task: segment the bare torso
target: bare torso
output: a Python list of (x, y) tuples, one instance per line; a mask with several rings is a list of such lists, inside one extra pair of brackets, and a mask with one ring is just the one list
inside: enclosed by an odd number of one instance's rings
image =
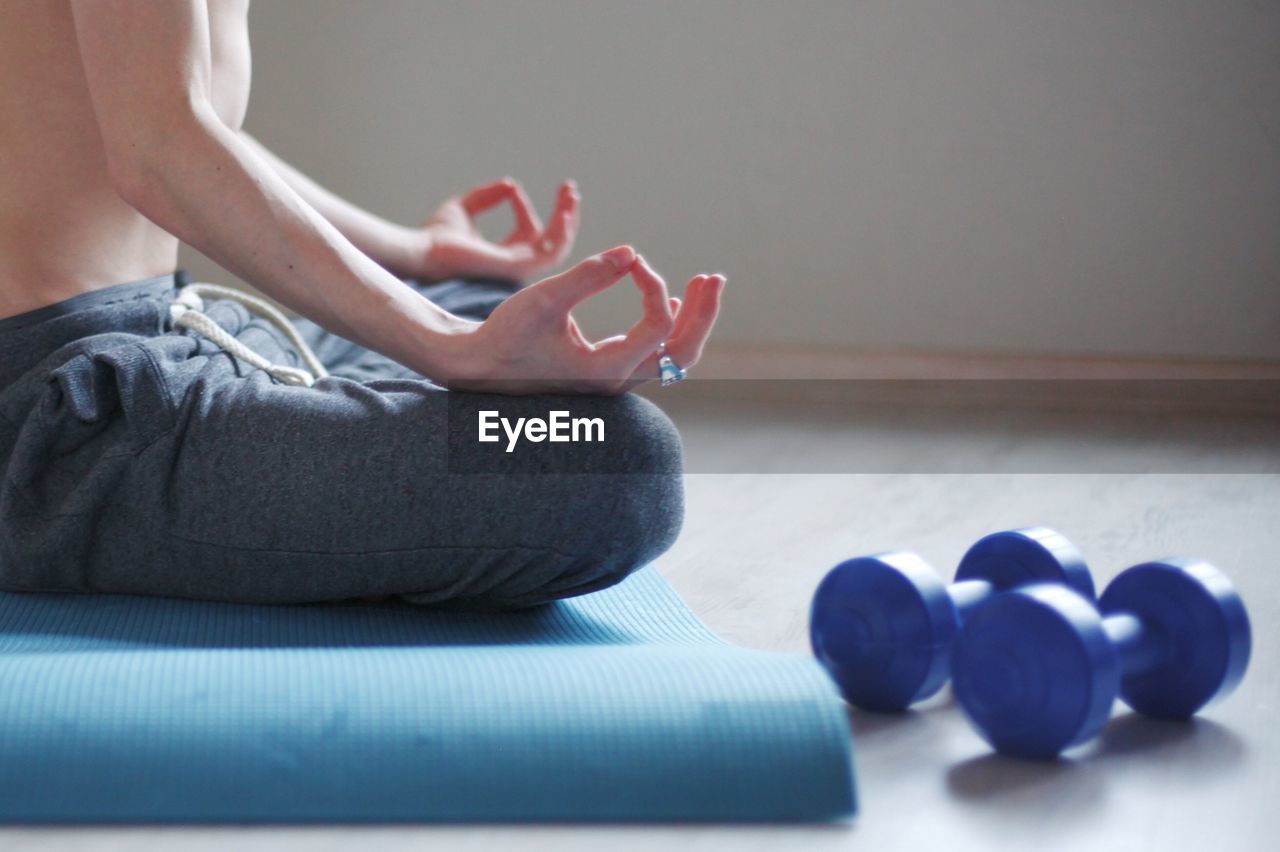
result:
[[(177, 260), (178, 241), (123, 201), (112, 186), (81, 63), (68, 0), (27, 0), (0, 4), (0, 318), (31, 310), (90, 290), (174, 271)], [(212, 103), (228, 127), (239, 128), (247, 107), (250, 84), (250, 55), (247, 28), (248, 0), (208, 0), (212, 62)]]

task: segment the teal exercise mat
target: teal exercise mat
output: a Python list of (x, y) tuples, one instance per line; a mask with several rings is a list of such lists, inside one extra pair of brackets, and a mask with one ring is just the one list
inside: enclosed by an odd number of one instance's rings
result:
[(391, 602), (296, 606), (254, 606), (139, 597), (0, 593), (0, 822), (829, 821), (852, 815), (855, 806), (851, 737), (845, 707), (820, 667), (809, 658), (737, 648), (710, 633), (651, 565), (613, 588), (532, 610), (501, 614), (445, 612)]

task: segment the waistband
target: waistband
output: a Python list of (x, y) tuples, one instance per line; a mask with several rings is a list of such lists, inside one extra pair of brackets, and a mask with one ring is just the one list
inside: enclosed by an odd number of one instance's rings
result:
[(172, 296), (175, 289), (188, 283), (187, 273), (183, 269), (172, 273), (106, 287), (79, 294), (61, 301), (12, 316), (0, 319), (0, 334), (25, 328), (65, 315), (110, 304), (138, 299), (159, 299)]
[(99, 335), (114, 333), (152, 338), (163, 333), (169, 305), (177, 295), (177, 289), (189, 283), (186, 273), (179, 270), (170, 274), (114, 285), (83, 293), (58, 302), (0, 320), (0, 391), (5, 390), (50, 354), (69, 344)]

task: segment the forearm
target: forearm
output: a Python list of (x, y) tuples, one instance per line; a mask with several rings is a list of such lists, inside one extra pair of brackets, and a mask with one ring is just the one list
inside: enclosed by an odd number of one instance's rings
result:
[(239, 136), (250, 149), (267, 163), (302, 199), (319, 213), (361, 251), (397, 276), (410, 277), (418, 274), (429, 247), (429, 237), (424, 229), (409, 228), (386, 220), (345, 200), (322, 186), (280, 158), (244, 131), (239, 131)]
[(224, 126), (211, 111), (198, 109), (164, 125), (164, 133), (150, 145), (145, 138), (126, 166), (121, 184), (122, 194), (148, 217), (275, 299), (326, 328), (433, 378), (447, 379), (459, 369), (459, 341), (473, 326), (434, 305), (362, 252), (298, 194), (240, 135)]

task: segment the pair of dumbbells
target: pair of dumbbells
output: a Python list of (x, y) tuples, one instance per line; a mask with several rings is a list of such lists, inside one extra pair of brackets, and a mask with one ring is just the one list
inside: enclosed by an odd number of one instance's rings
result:
[(810, 636), (814, 651), (850, 703), (872, 711), (897, 712), (938, 692), (951, 677), (955, 696), (977, 730), (999, 752), (1023, 758), (1051, 758), (1096, 736), (1106, 724), (1117, 695), (1140, 713), (1161, 718), (1185, 718), (1234, 689), (1247, 667), (1252, 635), (1243, 602), (1223, 573), (1204, 561), (1171, 559), (1141, 564), (1122, 572), (1095, 602), (1093, 582), (1080, 552), (1061, 535), (1044, 527), (993, 533), (974, 544), (961, 559), (954, 583), (947, 587), (923, 558), (903, 551), (850, 559), (834, 567), (818, 587), (811, 607)]

